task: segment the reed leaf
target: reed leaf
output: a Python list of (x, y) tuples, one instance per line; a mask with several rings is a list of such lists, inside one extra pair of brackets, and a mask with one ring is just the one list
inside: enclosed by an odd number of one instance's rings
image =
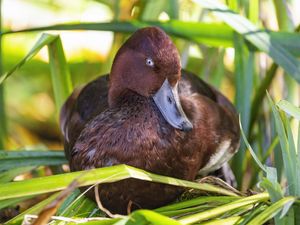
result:
[[(144, 21), (133, 20), (125, 22), (117, 21), (102, 23), (80, 23), (60, 24), (49, 26), (31, 28), (20, 30), (6, 31), (1, 34), (5, 35), (23, 32), (45, 31), (54, 30), (84, 30), (107, 31), (131, 33), (142, 27), (151, 26), (156, 26), (160, 27), (170, 34), (184, 39), (211, 46), (218, 47), (222, 46), (225, 47), (233, 47), (233, 37), (234, 29), (225, 24), (201, 22), (191, 22), (175, 20), (171, 20), (166, 22), (152, 21)], [(271, 42), (279, 45), (295, 56), (300, 57), (300, 34), (287, 32), (276, 32), (260, 29), (258, 33), (265, 33), (271, 40)], [(239, 33), (246, 38), (249, 34)], [(261, 47), (256, 49), (262, 51)]]
[(66, 99), (72, 91), (72, 87), (70, 74), (67, 65), (60, 38), (57, 35), (43, 34), (42, 35), (31, 49), (27, 55), (15, 66), (11, 70), (0, 77), (0, 86), (5, 79), (6, 79), (17, 70), (37, 54), (44, 46), (48, 46), (49, 58), (49, 62), (51, 70), (52, 80), (55, 99), (57, 110), (59, 110), (61, 106)]
[(228, 218), (222, 219), (217, 219), (204, 223), (200, 223), (203, 225), (233, 225), (237, 224), (243, 220), (240, 216), (233, 216)]
[(253, 219), (247, 224), (255, 225), (259, 225), (263, 224), (272, 218), (277, 214), (280, 212), (280, 211), (285, 205), (293, 203), (296, 199), (295, 197), (285, 197), (270, 206), (260, 214)]
[(65, 159), (64, 152), (62, 151), (1, 151), (0, 154), (0, 172), (5, 171), (11, 169), (15, 169), (19, 167), (37, 166), (48, 165), (59, 165), (67, 163), (67, 160)]
[(253, 205), (257, 203), (266, 201), (269, 199), (269, 195), (266, 193), (262, 193), (260, 194), (259, 194), (248, 197), (238, 200), (232, 202), (215, 208), (191, 215), (185, 216), (179, 219), (179, 221), (183, 224), (190, 224), (213, 218), (229, 211), (246, 206)]
[(135, 20), (124, 22), (115, 21), (106, 23), (98, 23), (60, 24), (51, 26), (31, 28), (22, 30), (8, 31), (4, 32), (3, 35), (24, 32), (42, 31), (57, 30), (86, 30), (105, 31), (109, 31), (127, 33), (131, 33), (135, 31), (140, 28), (148, 26), (156, 26), (160, 27), (170, 34), (175, 36), (194, 41), (199, 43), (203, 43), (214, 46), (222, 46), (227, 47), (232, 46), (232, 40), (233, 30), (229, 27), (227, 25), (215, 23), (187, 22), (180, 21), (174, 20), (166, 22), (159, 22), (157, 21), (147, 22)]
[(213, 13), (231, 27), (237, 32), (243, 35), (249, 42), (260, 50), (266, 53), (279, 65), (291, 76), (300, 83), (300, 61), (296, 58), (290, 53), (280, 44), (272, 39), (268, 32), (264, 31), (257, 27), (252, 23), (244, 17), (231, 10), (226, 6), (214, 0), (193, 0), (198, 4), (213, 12)]
[(116, 166), (108, 167), (86, 171), (82, 171), (44, 177), (35, 178), (22, 181), (13, 182), (2, 184), (0, 187), (0, 200), (46, 193), (62, 190), (68, 186), (73, 180), (77, 179), (80, 186), (85, 186), (97, 183), (109, 183), (129, 178), (133, 178), (178, 186), (197, 189), (205, 191), (218, 193), (223, 195), (236, 196), (236, 194), (224, 189), (208, 184), (197, 183), (163, 176), (154, 174), (135, 168), (125, 165), (118, 165)]
[(55, 100), (56, 104), (57, 111), (58, 113), (60, 109), (64, 102), (71, 93), (73, 88), (72, 87), (71, 77), (66, 60), (63, 48), (60, 37), (58, 35), (55, 40), (47, 45), (48, 47), (49, 58), (49, 62), (51, 73), (52, 86), (54, 91)]
[[(285, 118), (284, 117), (286, 115), (281, 115), (276, 106), (273, 102), (269, 94), (267, 94), (269, 102), (271, 106), (274, 118), (275, 118), (276, 130), (277, 133), (279, 137), (281, 149), (281, 152), (284, 164), (284, 171), (287, 178), (289, 194), (292, 195), (296, 195), (297, 191), (296, 186), (297, 188), (296, 182), (297, 184), (297, 172), (296, 159), (294, 149), (289, 144), (289, 139), (288, 135), (286, 132), (285, 124), (287, 127), (288, 123), (284, 122)], [(282, 119), (283, 116), (283, 120)]]
[(114, 224), (117, 225), (121, 225), (125, 224), (127, 225), (140, 224), (159, 225), (167, 225), (165, 224), (172, 225), (181, 225), (181, 223), (175, 220), (159, 214), (153, 211), (147, 210), (138, 210), (129, 215), (128, 217), (121, 220)]
[(298, 120), (300, 120), (300, 108), (298, 107), (297, 107), (289, 102), (285, 100), (280, 100), (276, 105), (282, 110), (288, 114), (292, 116)]

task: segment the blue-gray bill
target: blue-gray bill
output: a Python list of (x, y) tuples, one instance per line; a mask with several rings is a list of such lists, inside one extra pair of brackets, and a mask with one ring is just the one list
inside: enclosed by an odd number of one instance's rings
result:
[(192, 123), (189, 120), (185, 114), (182, 108), (179, 97), (178, 90), (178, 83), (173, 87), (172, 87), (167, 79), (166, 79), (161, 87), (156, 93), (153, 97), (155, 103), (165, 119), (169, 124), (175, 128), (179, 129), (183, 131), (190, 131), (193, 127)]

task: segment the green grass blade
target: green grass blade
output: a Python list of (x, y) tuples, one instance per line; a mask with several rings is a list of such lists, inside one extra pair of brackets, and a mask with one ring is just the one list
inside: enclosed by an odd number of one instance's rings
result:
[(250, 110), (251, 110), (249, 102), (251, 101), (252, 87), (254, 72), (253, 67), (254, 69), (254, 53), (249, 51), (246, 47), (244, 41), (240, 35), (235, 35), (234, 41), (235, 43), (235, 68), (236, 90), (236, 94), (235, 101), (238, 112), (241, 114), (241, 120), (246, 134), (248, 134), (248, 129), (250, 117)]
[(0, 77), (0, 84), (2, 84), (5, 79), (6, 79), (13, 73), (17, 70), (23, 65), (36, 55), (43, 47), (54, 41), (57, 37), (57, 36), (45, 34), (43, 34), (38, 40), (35, 44), (31, 49), (27, 55), (14, 67), (11, 70)]
[(249, 0), (248, 12), (249, 10), (248, 14), (249, 20), (255, 24), (257, 24), (259, 20), (260, 7), (259, 6), (259, 0), (251, 0), (250, 2)]
[(235, 11), (238, 10), (239, 6), (238, 8), (239, 4), (238, 6), (238, 0), (228, 0), (226, 1), (229, 8)]
[(190, 224), (201, 221), (213, 218), (222, 214), (238, 208), (240, 208), (251, 205), (261, 202), (267, 201), (269, 199), (269, 195), (266, 193), (262, 193), (260, 194), (255, 195), (248, 197), (242, 198), (242, 199), (220, 206), (210, 210), (206, 210), (205, 212), (201, 212), (196, 214), (185, 216), (179, 219), (179, 221), (183, 224)]
[(226, 6), (214, 0), (193, 0), (198, 4), (212, 11), (215, 15), (221, 19), (230, 26), (237, 32), (241, 34), (251, 43), (255, 46), (262, 51), (266, 53), (279, 65), (290, 75), (296, 80), (300, 83), (300, 61), (296, 58), (291, 55), (283, 46), (278, 43), (273, 41), (270, 36), (267, 32), (263, 31), (257, 27), (244, 17), (239, 15), (231, 10)]
[(272, 183), (269, 179), (263, 178), (261, 182), (259, 183), (260, 187), (261, 187), (268, 191), (270, 198), (272, 202), (275, 202), (283, 198), (283, 194), (280, 186), (276, 181), (275, 185), (273, 181)]
[(298, 120), (300, 120), (300, 108), (298, 107), (297, 107), (289, 102), (285, 100), (280, 100), (277, 104), (278, 107), (285, 112), (292, 116)]
[(286, 197), (282, 199), (268, 207), (268, 208), (249, 222), (249, 224), (254, 225), (259, 225), (263, 224), (272, 218), (278, 213), (279, 213), (282, 208), (287, 204), (291, 204), (292, 203), (297, 199), (293, 197)]
[(299, 57), (300, 45), (300, 34), (298, 33), (285, 32), (281, 31), (282, 32), (271, 32), (270, 34), (272, 42), (273, 41), (279, 43), (282, 47), (286, 49), (292, 54), (297, 57)]
[(192, 188), (205, 191), (218, 193), (220, 194), (232, 196), (237, 196), (236, 194), (230, 191), (226, 190), (222, 188), (219, 188), (215, 186), (203, 183), (189, 182), (191, 181), (182, 180), (174, 178), (158, 175), (143, 171), (143, 170), (135, 168), (130, 166), (126, 166), (127, 169), (130, 175), (130, 177), (142, 180), (154, 181), (155, 182), (167, 184), (184, 187)]
[[(133, 20), (125, 22), (116, 21), (105, 23), (79, 23), (61, 24), (43, 27), (30, 28), (28, 29), (2, 32), (2, 35), (24, 32), (26, 32), (56, 30), (84, 30), (107, 31), (131, 33), (142, 27), (151, 26), (159, 26), (171, 35), (186, 39), (198, 43), (205, 44), (216, 47), (233, 47), (233, 34), (234, 32), (232, 28), (224, 24), (215, 23), (193, 22), (180, 21), (176, 20), (171, 20), (167, 22), (149, 21), (141, 21)], [(278, 44), (295, 56), (300, 57), (300, 34), (296, 33), (282, 32), (275, 32), (264, 30), (260, 30), (260, 32), (268, 34), (272, 42)], [(247, 38), (248, 34), (241, 34)], [(262, 50), (259, 47), (258, 50)]]
[(218, 219), (210, 221), (206, 223), (200, 223), (203, 225), (233, 225), (237, 224), (237, 223), (242, 221), (242, 218), (239, 216), (234, 216), (224, 219)]
[(49, 62), (51, 71), (55, 100), (58, 111), (67, 97), (68, 97), (72, 90), (71, 77), (67, 65), (62, 45), (59, 36), (47, 34), (43, 34), (25, 57), (12, 69), (7, 73), (0, 77), (0, 84), (18, 69), (33, 57), (45, 46), (48, 45), (49, 58)]
[(253, 100), (251, 104), (252, 105), (251, 110), (250, 128), (249, 126), (250, 134), (252, 130), (259, 114), (259, 110), (262, 108), (257, 106), (261, 105), (265, 96), (266, 92), (266, 90), (268, 90), (276, 74), (278, 67), (278, 65), (274, 63), (273, 63), (266, 73), (266, 75), (257, 89), (256, 88), (255, 94), (253, 98)]
[(0, 154), (0, 171), (6, 171), (4, 170), (14, 169), (18, 167), (36, 166), (47, 165), (60, 165), (68, 162), (65, 158), (64, 153), (63, 151), (1, 151)]
[(162, 0), (158, 1), (145, 1), (145, 4), (142, 10), (142, 12), (140, 18), (141, 21), (154, 20), (159, 17), (159, 16), (165, 9), (168, 4), (169, 3), (165, 0)]
[(215, 207), (222, 204), (215, 203), (211, 204), (207, 203), (209, 204), (204, 204), (197, 206), (187, 208), (176, 210), (161, 212), (160, 214), (170, 217), (174, 217), (183, 216), (187, 214), (197, 213), (201, 211), (207, 210)]
[(68, 186), (73, 180), (78, 179), (79, 186), (85, 186), (94, 184), (99, 182), (102, 183), (109, 183), (129, 178), (133, 178), (178, 186), (192, 188), (232, 196), (236, 196), (235, 194), (227, 190), (211, 185), (192, 182), (164, 176), (153, 174), (139, 169), (124, 165), (118, 165), (116, 166), (108, 167), (86, 171), (82, 171), (37, 178), (14, 182), (7, 183), (0, 185), (0, 200), (39, 194), (62, 190)]
[(193, 41), (198, 43), (202, 43), (207, 44), (213, 46), (221, 46), (228, 47), (232, 46), (233, 30), (225, 24), (211, 23), (187, 22), (173, 20), (166, 22), (145, 22), (133, 20), (129, 22), (117, 22), (117, 21), (106, 23), (90, 23), (70, 24), (52, 25), (54, 26), (32, 28), (23, 30), (15, 31), (9, 31), (2, 34), (5, 35), (12, 33), (53, 30), (86, 30), (105, 31), (109, 31), (127, 33), (131, 33), (136, 31), (137, 29), (148, 26), (156, 26), (160, 27), (170, 34), (178, 37)]
[(54, 41), (48, 44), (49, 62), (51, 71), (52, 85), (54, 92), (55, 99), (57, 111), (59, 111), (62, 105), (72, 91), (71, 75), (70, 74), (66, 60), (61, 41), (60, 37), (57, 37)]
[(168, 211), (172, 211), (181, 209), (195, 206), (203, 204), (212, 203), (227, 203), (231, 201), (236, 200), (241, 197), (225, 196), (221, 196), (223, 197), (217, 196), (210, 196), (204, 197), (206, 196), (203, 196), (189, 200), (180, 202), (165, 206), (155, 209), (156, 212), (160, 212), (160, 213)]
[[(5, 147), (5, 145), (7, 133), (6, 117), (5, 106), (4, 89), (4, 85), (2, 84), (0, 84), (0, 149), (4, 149)], [(1, 63), (1, 48), (0, 51), (0, 74), (2, 74)], [(0, 42), (0, 47), (1, 45), (1, 40)]]
[(97, 206), (96, 203), (86, 197), (77, 189), (75, 191), (71, 193), (63, 203), (58, 210), (57, 215), (67, 217), (80, 217), (82, 218), (84, 217), (99, 216), (96, 214), (98, 211), (98, 215), (100, 211)]
[(223, 48), (221, 48), (217, 56), (217, 62), (216, 68), (213, 72), (209, 77), (209, 83), (218, 89), (220, 89), (223, 79), (224, 81), (225, 68), (224, 61), (223, 61), (225, 53), (225, 49)]
[(262, 164), (256, 155), (254, 151), (248, 141), (243, 130), (243, 128), (240, 121), (239, 120), (241, 131), (242, 137), (248, 149), (249, 149), (250, 153), (257, 164), (261, 169), (262, 170), (265, 172), (267, 172), (265, 166), (263, 165)]
[(298, 135), (297, 140), (298, 138), (297, 150), (298, 162), (300, 162), (300, 122), (299, 120), (298, 131)]
[(168, 8), (168, 12), (170, 19), (179, 19), (179, 0), (173, 0), (169, 1), (170, 3), (168, 4), (169, 10)]
[[(0, 83), (0, 149), (4, 149), (7, 136), (7, 128), (6, 119), (5, 104), (4, 89), (4, 85)], [(0, 79), (1, 77), (3, 72), (2, 53), (2, 35), (0, 35)], [(2, 33), (2, 1), (0, 0), (0, 33)]]
[(266, 204), (262, 203), (258, 203), (260, 204), (257, 204), (255, 208), (248, 213), (248, 214), (243, 217), (243, 221), (240, 222), (239, 225), (248, 225), (250, 220), (251, 220), (257, 216), (258, 215), (265, 210), (266, 206)]
[[(80, 225), (115, 225), (118, 223), (116, 222), (120, 220), (121, 219), (117, 218), (112, 219), (104, 218), (101, 220), (95, 221), (91, 221), (83, 223), (80, 222)], [(67, 223), (66, 225), (74, 225), (79, 223)], [(61, 223), (58, 223), (58, 225), (65, 225)], [(121, 224), (123, 225), (126, 223), (124, 222), (123, 224), (123, 220)]]
[(294, 27), (293, 22), (290, 17), (287, 2), (280, 0), (273, 0), (276, 12), (276, 14), (278, 25), (280, 30), (289, 31), (295, 30), (294, 29)]
[(148, 210), (138, 210), (129, 215), (129, 217), (122, 220), (114, 224), (118, 225), (125, 224), (130, 225), (138, 224), (157, 225), (164, 225), (168, 224), (169, 225), (181, 225), (181, 223), (175, 220), (159, 214), (155, 212)]
[(295, 162), (296, 158), (291, 156), (295, 154), (290, 151), (290, 149), (289, 142), (285, 127), (284, 128), (284, 123), (281, 118), (280, 113), (273, 102), (269, 94), (267, 94), (269, 102), (271, 106), (274, 118), (275, 118), (276, 130), (278, 134), (280, 142), (282, 156), (284, 164), (284, 171), (287, 178), (289, 194), (292, 195), (296, 195), (297, 192), (296, 187), (296, 183), (297, 175), (296, 166)]
[(294, 170), (296, 174), (296, 175), (294, 178), (294, 182), (296, 183), (292, 184), (296, 187), (293, 189), (297, 192), (292, 195), (300, 196), (300, 161), (298, 160), (296, 147), (291, 127), (290, 122), (285, 114), (283, 112), (282, 117), (283, 122), (286, 130), (288, 141), (289, 151), (291, 158), (291, 166)]
[[(235, 103), (237, 110), (240, 114), (240, 119), (244, 129), (244, 132), (248, 135), (250, 116), (251, 104), (248, 103), (251, 101), (252, 87), (253, 80), (254, 74), (253, 75), (254, 61), (254, 53), (248, 50), (246, 46), (245, 42), (241, 35), (237, 34), (234, 36), (235, 58), (234, 62), (235, 68), (235, 82), (236, 90), (235, 99)], [(237, 153), (233, 158), (232, 164), (233, 171), (237, 179), (238, 187), (241, 187), (243, 175), (245, 173), (246, 165), (246, 155), (245, 146), (242, 142), (240, 149)]]

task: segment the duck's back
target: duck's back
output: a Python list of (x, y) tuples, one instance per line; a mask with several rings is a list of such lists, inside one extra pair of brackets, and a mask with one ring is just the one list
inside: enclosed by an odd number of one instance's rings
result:
[(64, 137), (64, 147), (67, 159), (69, 159), (69, 153), (86, 124), (97, 115), (102, 112), (108, 108), (108, 75), (104, 75), (90, 82), (83, 87), (76, 88), (64, 104), (61, 110), (60, 115), (60, 126), (62, 133)]

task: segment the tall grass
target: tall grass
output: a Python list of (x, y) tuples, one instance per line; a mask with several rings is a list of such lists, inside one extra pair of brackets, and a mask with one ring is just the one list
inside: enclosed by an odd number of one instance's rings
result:
[[(4, 145), (7, 134), (6, 133), (6, 122), (5, 107), (4, 88), (4, 84), (0, 84), (0, 150), (3, 149), (4, 149)], [(3, 72), (2, 57), (2, 35), (0, 37), (0, 74), (4, 73)], [(0, 0), (0, 32), (2, 33), (2, 15), (1, 11), (2, 1)]]
[[(193, 6), (191, 11), (200, 7), (199, 21), (190, 21), (182, 20), (181, 10), (184, 4), (176, 0), (124, 2), (114, 1), (98, 1), (112, 9), (114, 20), (110, 22), (57, 24), (45, 27), (30, 27), (20, 30), (7, 30), (1, 33), (0, 42), (3, 37), (9, 39), (15, 35), (33, 33), (38, 39), (25, 57), (3, 73), (0, 58), (0, 149), (7, 144), (5, 124), (7, 120), (4, 113), (5, 109), (3, 90), (3, 85), (15, 76), (27, 65), (33, 65), (33, 57), (39, 53), (42, 48), (47, 47), (49, 59), (48, 66), (52, 83), (53, 98), (57, 112), (73, 88), (71, 79), (77, 71), (68, 69), (73, 67), (72, 62), (67, 62), (60, 36), (42, 32), (53, 30), (80, 30), (111, 31), (115, 33), (112, 49), (106, 62), (101, 67), (107, 72), (116, 51), (128, 35), (139, 28), (152, 25), (159, 26), (172, 36), (182, 55), (183, 65), (218, 87), (230, 89), (228, 95), (232, 97), (240, 114), (243, 138), (240, 150), (231, 163), (233, 171), (236, 176), (239, 190), (254, 189), (259, 193), (251, 196), (228, 189), (208, 184), (190, 182), (156, 175), (124, 165), (82, 172), (60, 174), (44, 177), (45, 173), (41, 168), (46, 167), (53, 172), (62, 172), (61, 165), (66, 163), (62, 152), (45, 150), (37, 151), (20, 150), (15, 152), (7, 151), (0, 152), (0, 209), (34, 198), (41, 194), (64, 190), (60, 193), (54, 193), (12, 219), (6, 224), (21, 224), (27, 214), (40, 214), (40, 218), (52, 218), (51, 224), (66, 224), (77, 222), (88, 224), (261, 224), (274, 220), (276, 224), (300, 224), (299, 212), (300, 168), (300, 130), (295, 129), (295, 123), (299, 127), (300, 111), (298, 107), (300, 74), (300, 37), (294, 27), (288, 12), (286, 3), (278, 0), (272, 2), (276, 10), (279, 31), (270, 31), (263, 27), (259, 17), (262, 8), (259, 0), (247, 1), (228, 0), (226, 5), (214, 0), (199, 0), (184, 2)], [(94, 202), (90, 201), (69, 185), (73, 180), (77, 180), (77, 186), (105, 183), (130, 178), (166, 183), (200, 190), (209, 196), (200, 196), (196, 191), (187, 199), (183, 197), (175, 203), (153, 210), (139, 210), (125, 217), (105, 218)], [(32, 178), (17, 182), (11, 180), (23, 173), (30, 174)], [(230, 52), (230, 48), (234, 48), (234, 59), (230, 67), (226, 61)], [(289, 87), (287, 95), (275, 91), (282, 84)], [(267, 89), (274, 94), (274, 99), (287, 99), (291, 102), (282, 100), (275, 104), (270, 96), (265, 94)], [(202, 54), (202, 58), (198, 58), (189, 53), (194, 47)], [(157, 20), (162, 13), (166, 13), (170, 19), (165, 22)], [(267, 55), (271, 60), (265, 68), (261, 62)], [(281, 80), (277, 75), (282, 70), (285, 79)], [(216, 197), (212, 194), (217, 192), (220, 196)], [(52, 211), (46, 209), (52, 205)]]

